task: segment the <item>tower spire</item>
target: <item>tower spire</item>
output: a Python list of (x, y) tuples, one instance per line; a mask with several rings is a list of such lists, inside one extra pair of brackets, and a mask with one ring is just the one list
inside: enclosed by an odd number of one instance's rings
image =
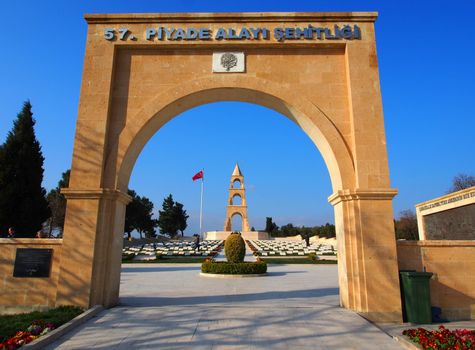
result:
[(234, 169), (234, 170), (232, 174), (232, 176), (240, 176), (242, 177), (243, 175), (239, 167), (238, 163), (237, 161)]

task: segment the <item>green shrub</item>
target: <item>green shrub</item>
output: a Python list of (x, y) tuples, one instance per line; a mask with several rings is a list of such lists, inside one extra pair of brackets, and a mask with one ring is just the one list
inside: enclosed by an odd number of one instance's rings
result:
[(133, 253), (130, 253), (126, 254), (122, 254), (122, 262), (125, 262), (132, 261), (135, 256), (135, 254)]
[(245, 243), (240, 233), (236, 232), (232, 232), (227, 238), (225, 242), (225, 254), (228, 262), (233, 263), (238, 263), (243, 262), (245, 257), (246, 249)]
[(263, 274), (267, 272), (267, 265), (264, 261), (254, 262), (242, 262), (238, 263), (222, 262), (211, 262), (203, 262), (201, 268), (201, 272), (205, 273), (220, 274), (227, 274), (234, 275), (243, 274), (241, 275), (250, 274)]
[(317, 261), (318, 259), (316, 253), (309, 253), (307, 256), (307, 258), (313, 261)]

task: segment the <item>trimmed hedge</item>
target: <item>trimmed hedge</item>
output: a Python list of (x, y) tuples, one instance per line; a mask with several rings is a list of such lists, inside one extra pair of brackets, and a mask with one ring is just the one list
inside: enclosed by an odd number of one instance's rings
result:
[(264, 261), (256, 262), (242, 262), (238, 263), (222, 262), (211, 262), (207, 261), (202, 263), (201, 272), (205, 273), (218, 274), (242, 275), (249, 274), (263, 274), (267, 272), (267, 265)]
[(224, 245), (225, 253), (228, 262), (233, 263), (239, 263), (244, 261), (245, 254), (246, 252), (246, 248), (244, 240), (241, 236), (241, 234), (237, 232), (232, 232), (227, 238)]
[(135, 256), (135, 254), (133, 253), (130, 253), (126, 254), (122, 254), (122, 262), (127, 262), (132, 261)]

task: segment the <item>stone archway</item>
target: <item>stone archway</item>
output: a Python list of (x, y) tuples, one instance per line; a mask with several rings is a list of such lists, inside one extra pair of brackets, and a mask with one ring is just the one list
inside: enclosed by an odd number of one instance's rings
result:
[[(230, 231), (236, 231), (240, 232), (243, 231), (243, 219), (241, 213), (237, 212), (236, 212), (231, 215), (231, 227)], [(236, 224), (236, 219), (240, 222), (240, 226), (236, 227), (235, 222)]]
[[(145, 144), (164, 124), (183, 111), (209, 102), (228, 101), (250, 102), (274, 109), (297, 123), (312, 140), (323, 156), (331, 178), (333, 193), (328, 199), (334, 207), (339, 253), (339, 277), (341, 305), (364, 314), (374, 321), (401, 321), (401, 311), (392, 207), (392, 199), (396, 192), (390, 185), (374, 35), (375, 13), (313, 13), (273, 14), (116, 15), (90, 15), (86, 17), (89, 24), (84, 71), (74, 149), (70, 188), (64, 191), (68, 201), (57, 300), (57, 304), (75, 304), (88, 307), (95, 304), (116, 305), (119, 293), (121, 251), (128, 181), (135, 162)], [(331, 38), (331, 33), (311, 40), (305, 36), (284, 40), (270, 37), (245, 40), (224, 41), (220, 39), (152, 41), (146, 39), (158, 22), (169, 27), (185, 28), (198, 27), (220, 32), (219, 27), (253, 27), (266, 28), (277, 35), (281, 26), (295, 35), (296, 28), (336, 28), (353, 28), (354, 37)], [(243, 72), (212, 72), (213, 55), (223, 51), (236, 52), (247, 60)], [(128, 28), (129, 34), (108, 39), (113, 28)]]
[(231, 200), (229, 204), (232, 205), (241, 205), (243, 204), (242, 197), (240, 194), (234, 194), (231, 199)]

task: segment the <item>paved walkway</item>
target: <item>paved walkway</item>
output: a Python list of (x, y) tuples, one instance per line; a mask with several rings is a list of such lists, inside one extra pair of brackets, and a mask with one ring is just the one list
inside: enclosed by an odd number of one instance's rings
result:
[(121, 305), (105, 311), (51, 345), (48, 349), (216, 349), (385, 349), (402, 349), (401, 345), (357, 314), (338, 307), (337, 265), (270, 265), (268, 276), (251, 278), (212, 278), (199, 275), (199, 265), (128, 264), (123, 266), (121, 286)]

